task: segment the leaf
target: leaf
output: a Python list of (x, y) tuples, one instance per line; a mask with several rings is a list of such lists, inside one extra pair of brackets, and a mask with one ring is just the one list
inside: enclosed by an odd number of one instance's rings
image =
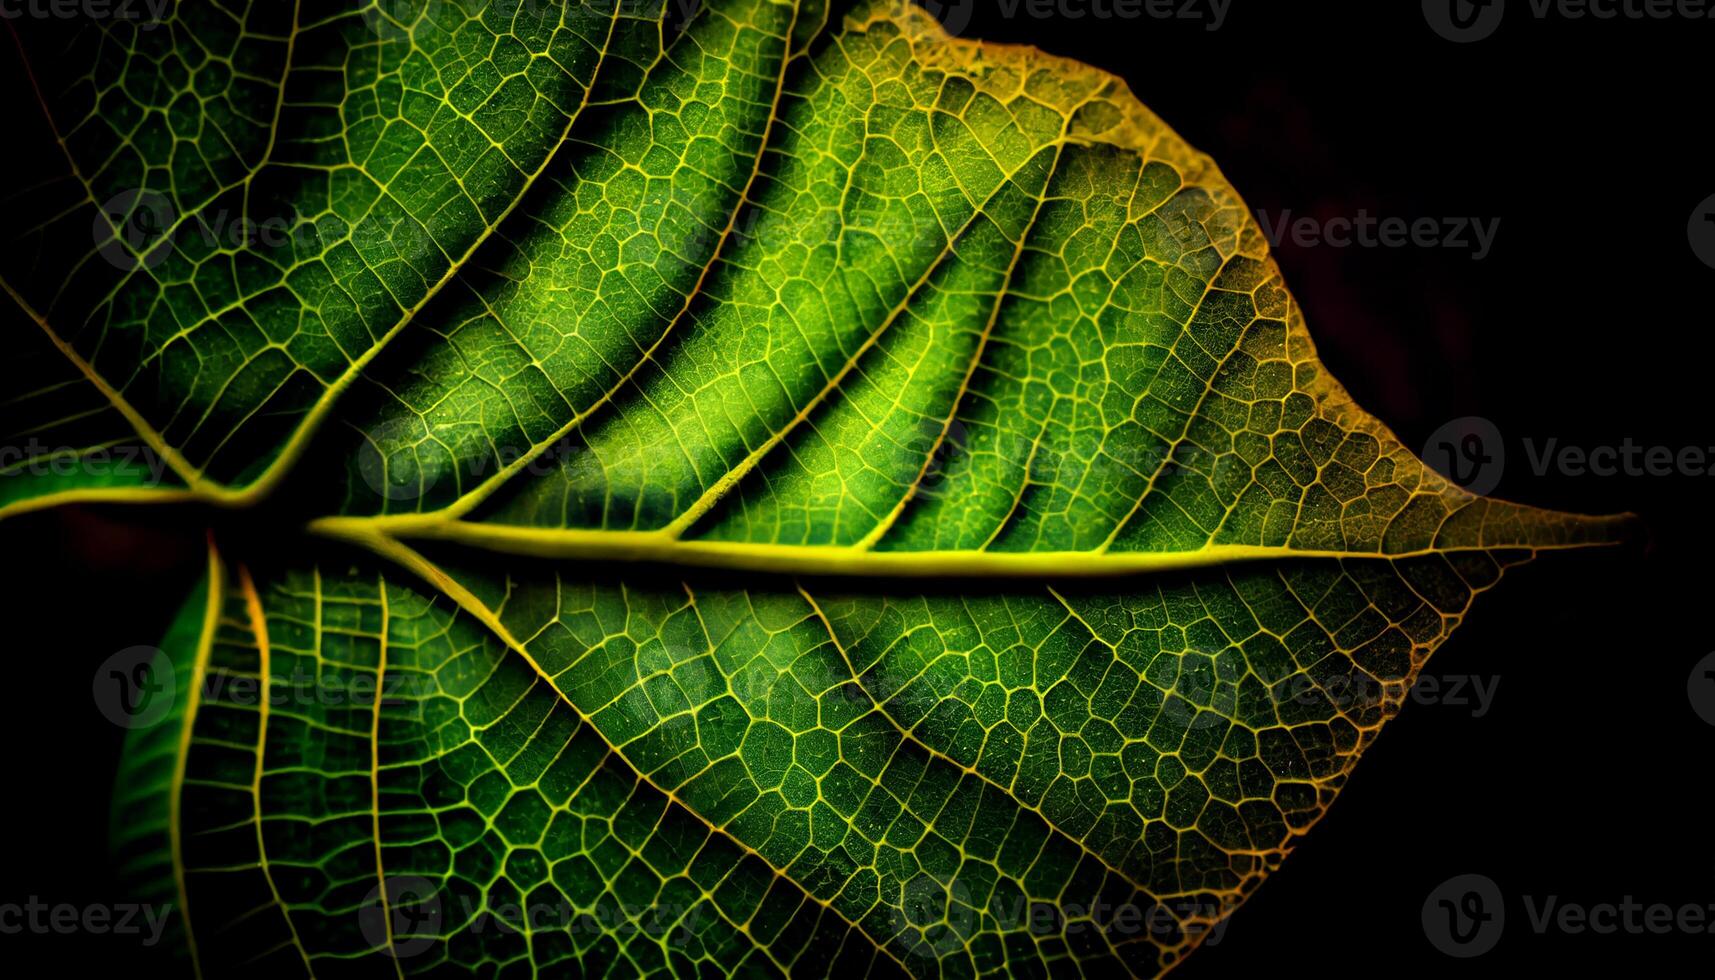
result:
[(177, 791), (183, 803), (180, 901), (191, 910), (203, 965), (250, 961), (282, 975), (387, 964), (389, 947), (412, 974), (526, 961), (538, 970), (691, 973), (704, 963), (734, 972), (930, 975), (1059, 969), (1155, 975), (1173, 966), (1258, 884), (1329, 804), (1382, 723), (1399, 709), (1421, 664), (1515, 555), (1309, 561), (1158, 575), (1147, 590), (1052, 586), (988, 594), (832, 585), (743, 588), (703, 573), (675, 581), (534, 562), (453, 570), (396, 549), (440, 594), (367, 562), (285, 563), (252, 583), (241, 569), (218, 630), (190, 669), (212, 693), (170, 724), (192, 732)]
[[(7, 292), (186, 482), (210, 499), (252, 499), (282, 477), (333, 400), (489, 237), (572, 133), (602, 78), (618, 86), (637, 73), (655, 26), (621, 14), (618, 5), (526, 6), (483, 4), (475, 19), (453, 4), (328, 5), (321, 13), (295, 4), (177, 3), (161, 22), (36, 20), (18, 29), (33, 56), (25, 70), (41, 109), (21, 127), (38, 136), (18, 177), (24, 188), (1, 256)], [(41, 479), (37, 493), (57, 493), (59, 481)]]
[(0, 494), (0, 517), (75, 501), (121, 499), (140, 493), (164, 501), (191, 496), (176, 473), (138, 435), (124, 409), (106, 397), (55, 344), (12, 308), (6, 310), (8, 353), (0, 368)]
[[(115, 844), (140, 890), (180, 907), (184, 951), (198, 973), (658, 972), (939, 974), (1168, 971), (1212, 932), (1308, 832), (1476, 595), (1538, 551), (1622, 542), (1631, 519), (1575, 517), (1470, 495), (1429, 470), (1328, 375), (1248, 209), (1216, 169), (1106, 74), (1032, 50), (954, 40), (910, 4), (718, 0), (696, 10), (455, 0), (228, 8), (189, 0), (153, 30), (113, 23), (25, 41), (48, 121), (34, 193), (0, 264), (18, 313), (0, 431), (51, 436), (21, 462), (0, 460), (0, 515), (77, 500), (195, 500), (227, 508), (209, 570), (155, 663), (172, 666), (172, 712), (128, 741)], [(170, 244), (87, 231), (106, 195), (128, 188), (161, 197), (177, 225)], [(287, 244), (188, 241), (231, 216), (293, 215)], [(172, 475), (93, 474), (97, 453), (140, 445)]]
[[(622, 159), (665, 160), (659, 201), (708, 201), (702, 173), (643, 137), (657, 78), (606, 127), (613, 136), (577, 164), (590, 179), (550, 189), (541, 206), (562, 221), (498, 251), (499, 273), (431, 319), (454, 327), (419, 336), (427, 352), (388, 391), (345, 412), (358, 437), (332, 456), (346, 470), (344, 510), (409, 512), (380, 521), (325, 522), (326, 530), (443, 538), (556, 557), (633, 557), (751, 569), (879, 574), (1099, 574), (1290, 552), (1395, 555), (1450, 548), (1559, 546), (1607, 539), (1614, 527), (1474, 498), (1431, 472), (1325, 374), (1258, 227), (1217, 172), (1105, 74), (1030, 51), (952, 43), (920, 12), (897, 21), (873, 12), (783, 75), (772, 141), (753, 168), (742, 213), (704, 219), (685, 239), (670, 214), (626, 189)], [(744, 160), (721, 156), (725, 184), (740, 186)], [(684, 240), (708, 255), (661, 252)]]

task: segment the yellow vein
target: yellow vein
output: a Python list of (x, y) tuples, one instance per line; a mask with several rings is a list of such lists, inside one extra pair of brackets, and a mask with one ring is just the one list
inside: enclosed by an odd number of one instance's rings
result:
[(814, 616), (825, 630), (858, 688), (868, 697), (877, 710), (905, 740), (915, 745), (933, 758), (974, 778), (997, 791), (1020, 807), (1036, 814), (1052, 829), (1077, 843), (1084, 853), (1098, 862), (1109, 872), (1141, 893), (1156, 899), (1143, 885), (1115, 867), (1086, 843), (1064, 832), (1038, 808), (1018, 798), (1013, 788), (1002, 785), (972, 766), (964, 764), (930, 745), (902, 724), (885, 704), (870, 694), (844, 645), (839, 639), (832, 624), (816, 600), (801, 584), (795, 583), (797, 590), (811, 608)]
[(794, 575), (906, 578), (987, 578), (1039, 580), (1046, 578), (1108, 578), (1221, 566), (1236, 562), (1335, 559), (1396, 561), (1432, 555), (1503, 550), (1538, 552), (1622, 545), (1629, 537), (1631, 514), (1588, 519), (1589, 539), (1535, 544), (1504, 542), (1451, 547), (1435, 546), (1395, 553), (1302, 549), (1280, 546), (1210, 544), (1195, 550), (1157, 552), (1076, 551), (1008, 552), (973, 550), (919, 551), (876, 551), (847, 546), (808, 546), (749, 542), (684, 540), (660, 531), (604, 531), (584, 529), (550, 529), (444, 520), (430, 514), (415, 518), (324, 517), (308, 524), (310, 533), (343, 539), (378, 538), (452, 542), (493, 552), (539, 558), (648, 563)]
[(0, 277), (0, 286), (29, 318), (36, 323), (48, 339), (121, 414), (133, 427), (141, 438), (183, 479), (194, 489), (204, 489), (207, 485), (201, 474), (148, 423), (134, 407), (113, 388), (106, 381), (70, 344), (61, 339), (40, 313), (36, 311), (8, 281)]
[(502, 225), (557, 156), (559, 147), (565, 143), (590, 101), (590, 96), (608, 59), (618, 16), (617, 12), (609, 17), (607, 31), (588, 85), (584, 86), (578, 107), (569, 114), (565, 127), (536, 170), (528, 175), (511, 201), (457, 259), (452, 260), (442, 277), (373, 344), (349, 364), (346, 370), (325, 389), (264, 472), (247, 487), (237, 489), (212, 483), (173, 450), (111, 386), (93, 372), (93, 368), (60, 339), (44, 318), (31, 309), (9, 284), (0, 283), (48, 335), (53, 342), (102, 391), (174, 469), (208, 501), (228, 506), (247, 506), (270, 494), (307, 448), (311, 436), (341, 396), (375, 357), (418, 315), (446, 284), (458, 276), (474, 253), (491, 238), (494, 231)]
[[(480, 598), (425, 556), (387, 536), (369, 529), (353, 526), (341, 539), (359, 545), (392, 562), (424, 580), (487, 628), (500, 642), (519, 655), (536, 674), (608, 748), (632, 768), (641, 782), (649, 786), (738, 848), (768, 867), (776, 877), (787, 882), (852, 928), (861, 931), (859, 926), (830, 903), (819, 898), (792, 879), (772, 861), (728, 830), (716, 825), (684, 801), (672, 790), (655, 782), (627, 758), (571, 699), (555, 685), (551, 676)], [(909, 973), (903, 961), (872, 937), (868, 937), (876, 949)]]
[(785, 80), (791, 66), (803, 53), (794, 54), (790, 51), (792, 34), (796, 27), (799, 9), (795, 6), (783, 43), (782, 61), (766, 123), (753, 159), (751, 171), (744, 183), (734, 206), (695, 282), (688, 291), (679, 309), (653, 342), (620, 378), (590, 404), (548, 437), (532, 445), (525, 453), (439, 512), (449, 517), (460, 517), (468, 513), (520, 471), (533, 463), (539, 456), (568, 435), (595, 413), (608, 404), (649, 364), (666, 341), (678, 328), (703, 290), (710, 274), (718, 265), (740, 217), (750, 203), (749, 198), (771, 144), (774, 125), (779, 115)]
[[(254, 800), (256, 837), (259, 866), (275, 905), (279, 908), (292, 942), (302, 958), (308, 975), (314, 978), (314, 970), (308, 953), (297, 931), (288, 906), (283, 900), (268, 864), (263, 829), (263, 809), (261, 787), (265, 761), (266, 743), (271, 701), (271, 652), (265, 615), (258, 592), (247, 566), (240, 563), (237, 571), (259, 659), (258, 733), (256, 751), (257, 758), (250, 790)], [(320, 622), (318, 615), (317, 634), (319, 639)]]
[(990, 340), (1027, 244), (1050, 192), (1053, 180), (1063, 154), (1064, 144), (1059, 144), (1030, 218), (1022, 231), (990, 311), (963, 376), (951, 401), (948, 413), (914, 478), (899, 501), (856, 546), (864, 550), (872, 549), (894, 526), (917, 494), (928, 471), (945, 442)]
[(243, 503), (251, 503), (266, 496), (278, 485), (307, 448), (310, 438), (344, 392), (370, 363), (441, 291), (447, 284), (460, 275), (471, 258), (516, 209), (540, 176), (558, 156), (559, 147), (567, 140), (589, 103), (589, 98), (606, 64), (618, 16), (610, 16), (605, 37), (588, 85), (584, 86), (578, 107), (570, 113), (567, 122), (554, 146), (545, 153), (541, 163), (492, 222), (485, 222), (485, 229), (456, 260), (452, 261), (443, 275), (377, 342), (351, 362), (347, 370), (326, 389), (295, 429), (282, 450), (259, 478), (236, 495)]
[(219, 621), (222, 604), (223, 571), (214, 537), (211, 532), (207, 537), (207, 593), (203, 622), (189, 680), (186, 708), (181, 724), (168, 799), (168, 829), (174, 877), (187, 945), (195, 978), (201, 978), (200, 955), (194, 939), (189, 909), (181, 823), (183, 789), (185, 785), (192, 735), (201, 705), (201, 695)]
[(731, 489), (835, 392), (863, 358), (910, 308), (917, 297), (956, 251), (956, 247), (976, 221), (985, 216), (984, 209), (1006, 190), (1029, 161), (1010, 173), (1004, 174), (993, 191), (978, 204), (959, 228), (949, 234), (947, 243), (879, 325), (875, 327), (841, 367), (805, 405), (740, 462), (728, 470), (683, 512), (665, 527), (666, 532), (677, 538), (688, 530), (723, 498)]
[(302, 9), (301, 0), (293, 0), (292, 28), (285, 38), (286, 51), (279, 84), (276, 88), (276, 101), (268, 132), (268, 142), (257, 166), (248, 171), (243, 181), (243, 214), (251, 214), (250, 195), (256, 174), (272, 160), (279, 134), (280, 123), (286, 99), (287, 81), (291, 76), (294, 59), (296, 38), (299, 32), (299, 22)]
[(71, 504), (88, 503), (149, 503), (156, 504), (201, 501), (205, 498), (197, 492), (177, 489), (157, 490), (143, 487), (97, 487), (55, 492), (13, 502), (0, 507), (0, 519)]
[(385, 686), (389, 642), (390, 610), (385, 579), (378, 576), (378, 593), (380, 605), (379, 645), (376, 684), (372, 709), (370, 736), (371, 742), (371, 765), (370, 778), (372, 801), (371, 811), (374, 852), (381, 916), (385, 924), (388, 949), (400, 980), (404, 980), (403, 965), (395, 949), (395, 940), (382, 854), (380, 805), (379, 800), (380, 765), (380, 725)]
[[(1149, 499), (1161, 477), (1175, 468), (1174, 455), (1179, 447), (1190, 444), (1197, 449), (1190, 436), (1210, 395), (1214, 393), (1224, 368), (1243, 347), (1244, 333), (1240, 332), (1225, 353), (1217, 360), (1212, 353), (1203, 348), (1202, 342), (1193, 332), (1193, 327), (1205, 301), (1217, 290), (1216, 284), (1230, 264), (1242, 256), (1236, 255), (1231, 259), (1226, 260), (1204, 285), (1202, 293), (1192, 308), (1169, 356), (1175, 358), (1193, 374), (1188, 363), (1177, 355), (1178, 344), (1184, 342), (1195, 346), (1214, 362), (1210, 375), (1190, 412), (1185, 415), (1184, 423), (1176, 437), (1168, 444), (1168, 448), (1126, 514), (1119, 520), (1100, 546), (1103, 551), (1110, 549)], [(1137, 401), (1141, 401), (1151, 393), (1146, 390)], [(1297, 528), (1299, 520), (1295, 517), (1292, 527)], [(1302, 517), (1302, 499), (1298, 513)], [(1177, 504), (1169, 494), (1168, 501)]]

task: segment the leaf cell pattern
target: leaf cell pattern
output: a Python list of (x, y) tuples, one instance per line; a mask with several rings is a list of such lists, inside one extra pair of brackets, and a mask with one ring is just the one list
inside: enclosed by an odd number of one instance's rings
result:
[(589, 100), (593, 81), (610, 48), (624, 40), (617, 11), (589, 5), (472, 5), (473, 18), (457, 5), (221, 3), (178, 4), (164, 23), (30, 24), (33, 58), (29, 76), (51, 135), (33, 161), (36, 176), (3, 257), (10, 292), (102, 384), (126, 401), (187, 478), (217, 491), (282, 472), (299, 425), (308, 425), (493, 229), (537, 176)]
[(1170, 968), (1259, 882), (1330, 803), (1366, 744), (1400, 705), (1418, 668), (1504, 566), (1484, 555), (1399, 561), (1301, 562), (1273, 569), (1167, 576), (1145, 593), (1053, 588), (999, 595), (738, 589), (698, 580), (601, 583), (528, 563), (503, 573), (470, 566), (443, 572), (458, 583), (434, 596), (370, 568), (283, 567), (259, 588), (240, 570), (200, 663), (180, 663), (211, 692), (184, 717), (182, 871), (191, 920), (220, 923), (202, 961), (264, 956), (284, 973), (328, 973), (394, 952), (409, 972), (504, 971), (511, 962), (617, 971), (694, 973), (703, 965), (783, 976), (842, 969), (921, 977), (1074, 970), (1152, 975)]
[[(15, 123), (26, 182), (0, 250), (12, 357), (0, 376), (0, 475), (0, 517), (64, 503), (193, 501), (261, 512), (308, 534), (270, 549), (248, 534), (210, 536), (210, 570), (163, 643), (174, 710), (127, 740), (113, 843), (138, 893), (174, 903), (177, 946), (191, 975), (1159, 976), (1184, 960), (1308, 833), (1476, 596), (1539, 551), (1622, 541), (1629, 519), (1575, 517), (1470, 495), (1430, 471), (1326, 373), (1257, 225), (1219, 171), (1107, 74), (1028, 49), (957, 40), (904, 0), (571, 0), (184, 0), (161, 21), (18, 24)], [(90, 463), (124, 449), (146, 465), (98, 472)]]

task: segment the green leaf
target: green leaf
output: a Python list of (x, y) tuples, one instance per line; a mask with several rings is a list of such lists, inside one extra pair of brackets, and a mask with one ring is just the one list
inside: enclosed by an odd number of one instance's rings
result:
[[(1431, 471), (1328, 376), (1250, 212), (1219, 172), (1110, 76), (1033, 50), (949, 39), (922, 9), (898, 1), (716, 0), (703, 6), (443, 0), (229, 6), (185, 0), (162, 25), (28, 26), (29, 74), (45, 109), (25, 154), (39, 179), (0, 261), (15, 312), (0, 430), (39, 447), (0, 464), (0, 515), (73, 501), (196, 501), (228, 509), (208, 576), (164, 646), (174, 710), (127, 742), (115, 844), (139, 891), (177, 905), (187, 965), (206, 976), (552, 972), (953, 975), (1168, 971), (1249, 896), (1317, 820), (1476, 595), (1540, 551), (1621, 542), (1631, 521), (1558, 514), (1470, 495)], [(232, 217), (287, 217), (285, 241), (207, 241)], [(115, 447), (139, 447), (165, 470), (95, 473), (92, 462)], [(165, 213), (171, 240), (127, 234), (139, 209)]]
[(0, 360), (0, 449), (0, 518), (68, 502), (122, 499), (144, 493), (154, 500), (181, 500), (192, 496), (176, 471), (140, 437), (123, 407), (108, 398), (51, 339), (36, 329), (15, 306), (8, 306), (0, 316), (6, 324), (7, 356)]
[(1173, 966), (1260, 883), (1330, 803), (1384, 721), (1398, 711), (1421, 664), (1516, 554), (1297, 562), (1157, 575), (1146, 589), (1058, 585), (991, 592), (802, 583), (744, 588), (710, 575), (614, 577), (574, 565), (431, 559), (396, 547), (390, 556), (421, 573), (421, 581), (366, 562), (291, 560), (227, 587), (226, 616), (192, 669), (210, 693), (164, 726), (191, 730), (180, 783), (156, 786), (183, 801), (181, 885), (204, 966), (252, 961), (285, 975), (364, 965), (385, 973), (391, 947), (406, 973), (462, 972), (516, 962), (577, 973), (619, 960), (623, 971), (870, 972), (919, 976), (1054, 970), (1071, 958), (1083, 971), (1155, 975)]
[[(19, 27), (32, 56), (26, 72), (41, 106), (22, 127), (37, 136), (18, 178), (26, 188), (0, 256), (7, 291), (96, 388), (122, 408), (181, 479), (212, 499), (257, 497), (281, 478), (335, 398), (493, 233), (571, 136), (601, 80), (620, 86), (638, 74), (656, 27), (621, 13), (621, 5), (472, 5), (432, 3), (375, 5), (175, 3), (163, 22), (34, 20)], [(59, 483), (45, 479), (35, 493), (56, 493)]]

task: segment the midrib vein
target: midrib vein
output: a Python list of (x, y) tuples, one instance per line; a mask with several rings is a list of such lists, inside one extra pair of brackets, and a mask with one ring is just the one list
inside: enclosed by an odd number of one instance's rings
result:
[[(1621, 545), (1623, 538), (1544, 544), (1484, 544), (1426, 548), (1394, 553), (1303, 549), (1281, 546), (1210, 544), (1195, 550), (1152, 552), (1078, 551), (1005, 552), (988, 550), (878, 551), (849, 546), (814, 546), (681, 539), (659, 531), (605, 531), (582, 529), (551, 529), (457, 521), (428, 515), (403, 518), (321, 518), (308, 524), (310, 533), (343, 540), (374, 539), (450, 542), (494, 553), (540, 558), (640, 563), (790, 575), (921, 579), (952, 578), (1040, 580), (1058, 578), (1114, 578), (1268, 560), (1295, 561), (1318, 559), (1398, 561), (1434, 555), (1504, 551), (1541, 552)], [(1626, 515), (1592, 520), (1624, 524)]]

